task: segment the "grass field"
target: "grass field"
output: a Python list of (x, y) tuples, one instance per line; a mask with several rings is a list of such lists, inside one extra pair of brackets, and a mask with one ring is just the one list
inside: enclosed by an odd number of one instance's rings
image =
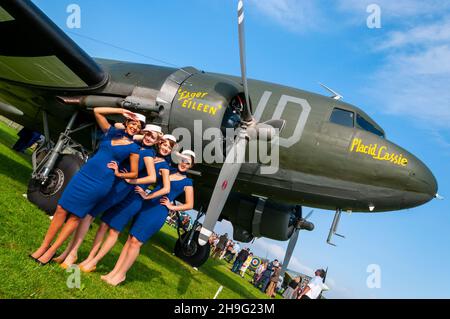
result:
[[(126, 283), (118, 287), (110, 287), (100, 279), (100, 275), (111, 270), (125, 242), (126, 234), (122, 234), (120, 242), (98, 267), (97, 272), (89, 274), (81, 273), (81, 288), (68, 288), (67, 282), (71, 275), (56, 264), (52, 264), (42, 267), (29, 258), (28, 254), (38, 247), (50, 222), (48, 216), (23, 197), (26, 192), (27, 184), (31, 173), (30, 154), (18, 154), (10, 149), (17, 139), (15, 130), (0, 122), (0, 298), (182, 298), (186, 299), (199, 298), (213, 298), (219, 287), (224, 286), (218, 298), (267, 298), (264, 294), (248, 283), (250, 277), (242, 278), (230, 271), (231, 266), (223, 261), (210, 260), (197, 271), (174, 256), (172, 252), (176, 239), (176, 230), (166, 226), (144, 246), (136, 263), (129, 272)], [(80, 251), (80, 258), (87, 256), (97, 227), (95, 223)]]

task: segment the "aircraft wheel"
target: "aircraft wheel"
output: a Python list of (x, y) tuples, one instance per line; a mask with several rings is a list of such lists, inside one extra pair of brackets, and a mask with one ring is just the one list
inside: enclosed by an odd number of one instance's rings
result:
[[(182, 246), (180, 239), (177, 240), (174, 251), (175, 255), (189, 264), (194, 267), (198, 267), (204, 264), (208, 260), (210, 251), (210, 247), (209, 243), (203, 246), (198, 245), (199, 231), (195, 231), (195, 233), (189, 245), (186, 243)], [(180, 236), (184, 239), (188, 234), (187, 232)]]
[(50, 215), (53, 215), (56, 209), (57, 203), (62, 194), (63, 191), (70, 180), (78, 171), (84, 163), (84, 162), (79, 156), (70, 154), (66, 155), (60, 156), (56, 163), (54, 168), (50, 173), (47, 180), (43, 185), (39, 180), (33, 179), (29, 181), (27, 194), (28, 200), (36, 205)]

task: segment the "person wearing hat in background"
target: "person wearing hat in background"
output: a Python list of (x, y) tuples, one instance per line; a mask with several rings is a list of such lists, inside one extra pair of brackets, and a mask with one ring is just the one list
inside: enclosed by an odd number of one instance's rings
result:
[[(181, 154), (181, 158), (177, 168), (177, 172), (170, 175), (170, 193), (166, 196), (151, 196), (158, 190), (156, 189), (149, 195), (142, 189), (137, 190), (140, 195), (145, 200), (139, 213), (134, 220), (130, 231), (130, 235), (113, 270), (107, 275), (101, 278), (111, 285), (116, 286), (125, 280), (127, 272), (134, 263), (140, 252), (141, 246), (149, 240), (154, 234), (160, 230), (163, 225), (169, 210), (178, 211), (185, 211), (193, 209), (194, 205), (194, 194), (193, 181), (186, 176), (187, 171), (193, 167), (195, 159), (195, 153), (186, 149)], [(179, 205), (172, 204), (177, 198), (184, 193), (186, 203)]]
[(303, 290), (298, 296), (298, 299), (318, 299), (321, 293), (325, 286), (324, 285), (323, 281), (325, 277), (326, 272), (322, 269), (318, 269), (315, 273), (315, 277), (312, 278), (307, 285)]
[[(82, 243), (88, 231), (90, 226), (97, 216), (112, 207), (116, 205), (126, 198), (128, 194), (132, 192), (134, 187), (128, 183), (122, 178), (117, 178), (111, 190), (105, 198), (96, 205), (82, 221), (78, 227), (72, 240), (64, 252), (58, 257), (54, 259), (57, 263), (61, 263), (61, 267), (65, 269), (77, 261), (78, 254), (78, 250)], [(133, 139), (140, 144), (138, 168), (138, 177), (143, 177), (147, 176), (149, 183), (154, 183), (156, 179), (154, 160), (156, 155), (156, 151), (154, 146), (159, 140), (162, 135), (162, 130), (160, 126), (147, 124), (141, 132), (143, 135), (134, 134)], [(108, 228), (101, 224), (96, 235), (91, 253), (87, 259), (87, 261), (93, 258), (93, 257), (98, 250)], [(130, 165), (127, 160), (121, 164), (121, 172), (126, 174), (130, 169)], [(121, 126), (115, 125), (116, 128)], [(140, 136), (140, 138), (135, 137)]]
[[(140, 210), (143, 203), (142, 198), (134, 191), (138, 187), (144, 189), (148, 189), (152, 187), (156, 187), (160, 188), (158, 192), (155, 192), (154, 196), (161, 196), (167, 194), (170, 190), (170, 182), (169, 178), (170, 172), (170, 166), (165, 159), (172, 152), (173, 148), (176, 144), (176, 139), (171, 135), (165, 135), (158, 138), (157, 149), (157, 154), (152, 153), (152, 158), (150, 163), (153, 172), (149, 175), (144, 172), (140, 178), (126, 180), (126, 193), (117, 204), (111, 207), (107, 208), (101, 219), (102, 223), (96, 236), (90, 253), (87, 259), (80, 264), (80, 270), (84, 272), (91, 272), (96, 270), (96, 264), (114, 247), (120, 233), (128, 223)], [(145, 136), (143, 140), (144, 142), (147, 136), (152, 134), (150, 130)], [(104, 241), (104, 238), (109, 229), (109, 233)]]
[[(75, 230), (81, 221), (109, 192), (113, 187), (116, 177), (123, 178), (135, 178), (138, 174), (139, 147), (133, 140), (133, 136), (139, 133), (145, 120), (145, 116), (120, 108), (94, 107), (95, 118), (103, 134), (98, 150), (82, 167), (73, 177), (66, 187), (60, 199), (52, 221), (41, 246), (29, 256), (44, 265), (51, 261), (57, 250)], [(120, 114), (126, 118), (126, 130), (118, 130), (110, 125), (105, 115)], [(121, 173), (114, 169), (115, 165), (125, 160), (130, 159), (130, 172)], [(61, 231), (52, 246), (51, 243), (61, 229)]]

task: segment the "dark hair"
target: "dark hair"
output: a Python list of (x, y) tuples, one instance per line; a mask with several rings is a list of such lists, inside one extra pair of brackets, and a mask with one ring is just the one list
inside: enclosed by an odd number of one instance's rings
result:
[(319, 272), (319, 276), (323, 278), (324, 278), (326, 273), (325, 270), (322, 269), (318, 269), (317, 272)]

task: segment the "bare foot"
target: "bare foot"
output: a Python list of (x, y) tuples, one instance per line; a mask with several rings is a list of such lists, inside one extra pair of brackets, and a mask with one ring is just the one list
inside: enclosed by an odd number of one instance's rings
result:
[(65, 258), (63, 263), (66, 265), (70, 267), (71, 265), (75, 264), (78, 258), (77, 255), (74, 255), (70, 254)]
[(47, 250), (50, 247), (48, 246), (42, 246), (38, 248), (35, 252), (31, 254), (32, 257), (36, 259), (40, 258)]
[(95, 263), (92, 261), (89, 262), (83, 265), (80, 264), (80, 270), (81, 268), (83, 272), (91, 272), (95, 271), (96, 267), (96, 263)]
[(86, 259), (79, 264), (80, 267), (84, 267), (91, 262), (92, 259), (90, 258), (88, 258)]
[(127, 276), (116, 276), (109, 280), (106, 280), (107, 283), (113, 286), (117, 286), (123, 282), (125, 281), (126, 277)]
[(111, 280), (114, 276), (115, 274), (112, 272), (109, 273), (101, 276), (101, 279), (105, 281)]

